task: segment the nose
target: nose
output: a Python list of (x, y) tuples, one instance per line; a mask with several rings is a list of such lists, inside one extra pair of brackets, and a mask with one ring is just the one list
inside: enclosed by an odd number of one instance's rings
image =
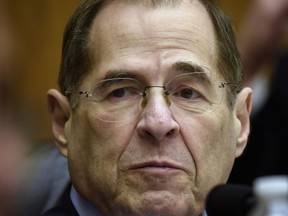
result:
[(166, 137), (174, 136), (179, 132), (180, 128), (178, 122), (174, 119), (170, 108), (170, 104), (167, 98), (163, 94), (163, 88), (149, 88), (149, 96), (146, 96), (144, 104), (142, 116), (137, 125), (137, 131), (140, 136), (145, 137), (152, 137), (157, 140), (160, 141)]

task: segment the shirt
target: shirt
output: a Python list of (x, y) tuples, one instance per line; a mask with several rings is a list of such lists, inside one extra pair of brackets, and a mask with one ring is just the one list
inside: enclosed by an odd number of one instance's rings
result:
[(100, 214), (98, 210), (92, 205), (79, 195), (78, 193), (73, 186), (72, 186), (70, 194), (71, 200), (73, 204), (79, 215), (80, 216), (102, 216), (104, 215)]

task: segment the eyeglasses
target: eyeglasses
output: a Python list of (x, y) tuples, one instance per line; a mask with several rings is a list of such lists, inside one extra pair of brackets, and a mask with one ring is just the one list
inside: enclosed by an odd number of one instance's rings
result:
[(95, 116), (99, 119), (106, 122), (117, 122), (126, 121), (139, 115), (149, 102), (149, 96), (152, 92), (151, 89), (155, 88), (162, 89), (163, 95), (167, 105), (170, 109), (172, 113), (176, 108), (178, 113), (178, 111), (185, 112), (189, 115), (197, 116), (213, 112), (221, 103), (223, 98), (223, 89), (228, 83), (218, 81), (211, 72), (191, 72), (174, 76), (163, 86), (144, 86), (139, 80), (132, 78), (113, 78), (100, 81), (89, 91), (79, 91), (78, 93), (94, 103)]

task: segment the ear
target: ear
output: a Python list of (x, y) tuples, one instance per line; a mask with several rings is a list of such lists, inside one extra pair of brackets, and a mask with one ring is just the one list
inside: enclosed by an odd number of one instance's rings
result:
[(49, 112), (52, 119), (52, 131), (56, 140), (56, 143), (59, 150), (66, 158), (68, 150), (67, 152), (68, 143), (67, 138), (65, 132), (65, 126), (69, 119), (70, 115), (70, 107), (68, 99), (58, 91), (54, 89), (50, 89), (47, 94), (48, 106)]
[(238, 93), (235, 106), (236, 110), (236, 116), (238, 123), (239, 126), (238, 131), (237, 143), (236, 150), (236, 157), (239, 157), (243, 152), (247, 144), (248, 138), (250, 131), (250, 115), (252, 107), (252, 89), (247, 87), (242, 89), (240, 93)]

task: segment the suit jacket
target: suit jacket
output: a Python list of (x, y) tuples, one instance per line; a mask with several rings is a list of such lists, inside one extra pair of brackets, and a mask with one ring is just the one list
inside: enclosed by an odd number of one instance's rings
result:
[(43, 214), (40, 216), (79, 216), (71, 200), (70, 195), (71, 186), (69, 186), (63, 195), (61, 199), (58, 204), (54, 207), (47, 211)]

